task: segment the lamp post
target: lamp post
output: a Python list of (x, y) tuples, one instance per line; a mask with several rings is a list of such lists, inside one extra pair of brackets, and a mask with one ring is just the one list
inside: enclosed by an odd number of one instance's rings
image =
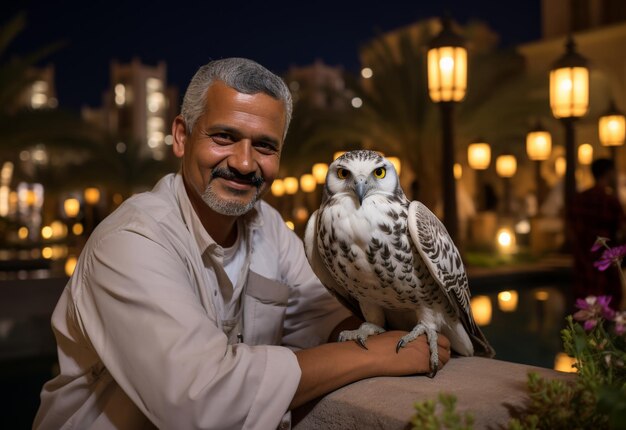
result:
[(78, 199), (74, 198), (69, 198), (64, 201), (63, 205), (64, 211), (66, 216), (71, 219), (75, 219), (77, 217), (80, 210), (80, 202)]
[(328, 170), (328, 164), (324, 163), (317, 163), (312, 166), (312, 173), (318, 185), (319, 184), (324, 184), (325, 182)]
[(564, 195), (565, 209), (564, 213), (566, 220), (576, 192), (576, 181), (575, 177), (576, 165), (576, 154), (574, 122), (587, 112), (589, 99), (589, 72), (586, 59), (576, 52), (574, 39), (570, 36), (566, 44), (566, 53), (554, 63), (550, 73), (550, 105), (554, 117), (561, 120), (565, 130), (566, 165)]
[[(614, 100), (611, 100), (608, 110), (599, 118), (599, 124), (598, 128), (599, 134), (599, 139), (601, 144), (608, 147), (611, 153), (611, 157), (617, 171), (617, 147), (623, 145), (626, 137), (626, 118), (622, 112), (617, 109)], [(614, 189), (617, 190), (617, 183), (614, 185)], [(615, 175), (616, 179), (617, 180), (617, 175)]]
[(617, 147), (623, 145), (626, 135), (626, 119), (623, 113), (617, 109), (615, 102), (611, 100), (609, 108), (599, 119), (599, 124), (598, 129), (600, 142), (603, 146), (607, 146), (611, 151), (611, 156), (615, 162), (616, 150)]
[(578, 148), (578, 163), (581, 165), (587, 166), (591, 164), (593, 160), (593, 146), (588, 143), (582, 143)]
[(464, 98), (467, 85), (467, 53), (463, 39), (452, 30), (450, 18), (443, 18), (441, 32), (430, 42), (427, 55), (428, 81), (429, 94), (432, 101), (440, 105), (442, 122), (442, 141), (443, 145), (441, 169), (443, 188), (443, 222), (453, 240), (457, 239), (458, 225), (458, 219), (456, 197), (456, 186), (453, 169), (455, 161), (454, 152), (454, 131), (453, 117), (454, 105)]
[(468, 149), (468, 163), (471, 168), (475, 170), (485, 170), (489, 167), (491, 159), (491, 149), (489, 144), (485, 142), (481, 139), (477, 139), (477, 140), (469, 144)]
[(484, 199), (480, 198), (482, 193), (482, 185), (481, 172), (485, 170), (489, 167), (491, 159), (491, 149), (489, 144), (482, 139), (477, 139), (468, 145), (468, 161), (469, 167), (476, 171), (476, 175), (477, 199), (480, 203), (480, 209), (487, 209), (486, 198)]
[(289, 221), (293, 220), (293, 214), (295, 206), (295, 198), (299, 188), (299, 181), (297, 177), (284, 177), (283, 182), (286, 196), (286, 202), (285, 215)]
[(499, 155), (496, 160), (496, 173), (504, 180), (504, 194), (505, 198), (504, 211), (505, 215), (510, 215), (512, 211), (511, 208), (511, 189), (510, 178), (515, 175), (517, 168), (517, 161), (514, 155)]
[(284, 219), (285, 217), (284, 202), (285, 198), (281, 198), (285, 195), (285, 189), (284, 180), (280, 178), (276, 178), (273, 182), (270, 189), (273, 196), (274, 196), (275, 200), (276, 207), (279, 212)]
[(77, 226), (81, 225), (76, 221), (80, 211), (80, 202), (77, 198), (71, 197), (64, 200), (63, 205), (63, 209), (67, 219), (68, 226), (68, 230), (71, 230), (73, 234), (68, 237), (68, 245), (71, 249), (76, 246), (76, 236), (82, 233), (82, 229)]
[(307, 193), (311, 193), (316, 190), (315, 189), (317, 185), (317, 182), (315, 178), (312, 174), (306, 174), (301, 175), (299, 183), (300, 183), (300, 188), (303, 192)]
[(545, 185), (541, 173), (541, 163), (549, 158), (552, 150), (552, 136), (541, 124), (538, 120), (535, 127), (529, 131), (526, 137), (526, 151), (529, 159), (533, 161), (535, 165), (536, 198), (537, 202), (537, 207), (540, 207), (545, 194)]
[(86, 205), (86, 228), (88, 233), (91, 233), (95, 227), (96, 223), (96, 205), (100, 202), (101, 194), (99, 189), (95, 187), (89, 187), (84, 190), (84, 198)]

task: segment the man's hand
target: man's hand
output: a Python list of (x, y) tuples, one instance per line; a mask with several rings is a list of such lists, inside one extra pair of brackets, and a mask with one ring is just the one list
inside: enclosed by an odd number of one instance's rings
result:
[[(426, 336), (422, 335), (402, 348), (396, 354), (396, 345), (399, 339), (408, 332), (402, 331), (388, 331), (378, 335), (370, 336), (367, 341), (367, 349), (377, 356), (374, 364), (379, 366), (380, 376), (399, 376), (413, 374), (427, 373), (431, 371), (429, 362), (430, 358), (430, 353)], [(439, 370), (450, 360), (450, 341), (444, 336), (438, 333)]]
[[(399, 339), (408, 332), (402, 331), (390, 331), (367, 338), (367, 350), (352, 341), (325, 344), (317, 347), (296, 352), (302, 372), (300, 383), (291, 404), (290, 409), (294, 408), (343, 386), (362, 379), (379, 376), (399, 376), (426, 373), (430, 372), (430, 352), (425, 336), (420, 336), (396, 353), (396, 345)], [(439, 369), (450, 359), (450, 342), (445, 336), (438, 334), (438, 348), (440, 364)]]

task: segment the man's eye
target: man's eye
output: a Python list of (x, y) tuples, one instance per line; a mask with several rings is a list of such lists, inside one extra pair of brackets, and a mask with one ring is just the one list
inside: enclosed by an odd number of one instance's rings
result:
[(277, 151), (277, 148), (275, 144), (268, 142), (260, 141), (256, 141), (258, 142), (254, 142), (254, 146), (260, 151), (266, 153), (273, 153)]
[(345, 179), (348, 177), (349, 173), (348, 169), (340, 168), (337, 170), (337, 177), (340, 179)]
[(386, 169), (382, 167), (380, 167), (374, 170), (374, 174), (376, 178), (381, 179), (385, 177), (386, 173)]
[(234, 139), (230, 134), (226, 133), (215, 133), (211, 135), (211, 138), (216, 141), (226, 141), (230, 142), (234, 141)]

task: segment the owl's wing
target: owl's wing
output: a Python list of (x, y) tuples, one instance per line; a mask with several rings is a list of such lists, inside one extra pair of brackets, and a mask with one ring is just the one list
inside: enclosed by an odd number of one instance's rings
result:
[(457, 308), (462, 321), (475, 346), (479, 346), (481, 355), (493, 356), (495, 353), (474, 320), (470, 305), (470, 294), (467, 275), (459, 252), (443, 224), (425, 205), (417, 201), (411, 201), (408, 211), (408, 229), (414, 244), (432, 276), (446, 295), (451, 304)]
[(322, 283), (338, 300), (341, 303), (356, 316), (362, 320), (365, 321), (358, 302), (353, 298), (349, 294), (343, 287), (336, 282), (324, 263), (319, 253), (317, 244), (318, 236), (318, 223), (317, 219), (319, 210), (316, 210), (309, 218), (305, 232), (304, 241), (306, 256), (314, 272)]

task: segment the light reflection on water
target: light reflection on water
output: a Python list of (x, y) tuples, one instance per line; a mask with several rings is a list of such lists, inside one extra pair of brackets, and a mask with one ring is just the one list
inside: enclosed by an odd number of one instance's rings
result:
[(556, 356), (562, 349), (562, 343), (560, 332), (565, 326), (565, 316), (571, 312), (566, 295), (561, 287), (542, 285), (524, 290), (516, 290), (518, 294), (518, 303), (515, 311), (504, 312), (498, 305), (498, 292), (484, 294), (491, 300), (492, 309), (490, 324), (480, 327), (496, 351), (498, 359), (549, 368), (553, 368)]

